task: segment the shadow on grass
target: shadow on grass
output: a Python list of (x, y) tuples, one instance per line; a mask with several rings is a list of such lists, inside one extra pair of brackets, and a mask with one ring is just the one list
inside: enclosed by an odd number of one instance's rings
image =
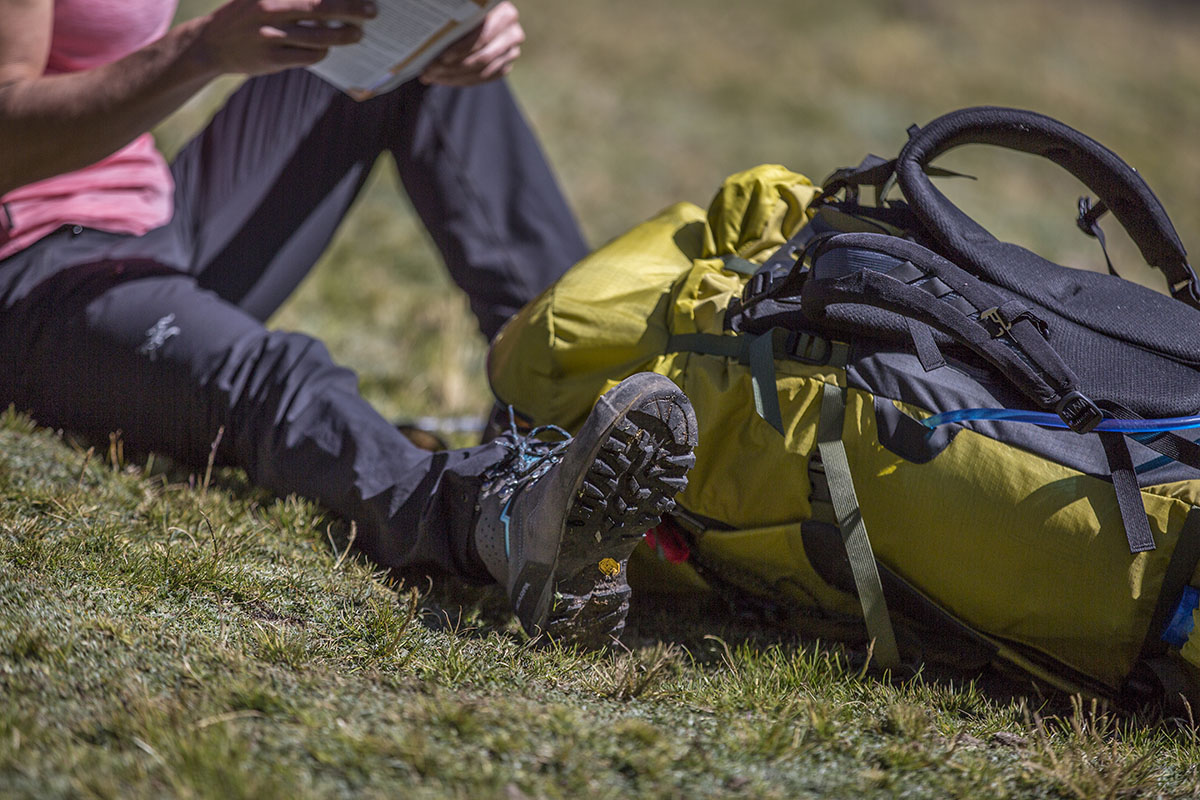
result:
[(781, 607), (767, 608), (751, 601), (738, 604), (718, 595), (673, 595), (641, 592), (635, 596), (622, 640), (630, 648), (650, 647), (662, 643), (673, 644), (687, 651), (699, 663), (716, 667), (725, 661), (727, 649), (747, 648), (759, 653), (778, 646), (786, 650), (816, 651), (840, 662), (846, 675), (858, 675), (868, 680), (906, 683), (918, 680), (928, 685), (960, 687), (971, 682), (996, 703), (1006, 704), (1023, 700), (1047, 713), (1070, 713), (1071, 696), (1037, 684), (1027, 677), (1005, 674), (990, 664), (971, 663), (955, 666), (952, 653), (937, 652), (936, 659), (923, 659), (906, 651), (906, 665), (886, 674), (872, 665), (864, 627), (856, 621), (807, 616)]
[[(860, 624), (823, 619), (807, 619), (780, 609), (768, 610), (749, 603), (741, 606), (715, 594), (662, 594), (635, 592), (624, 632), (614, 650), (651, 653), (669, 647), (685, 653), (690, 661), (705, 669), (724, 669), (730, 652), (747, 651), (758, 654), (777, 648), (790, 653), (803, 651), (828, 658), (841, 665), (842, 673), (866, 680), (904, 684), (918, 681), (928, 686), (954, 689), (970, 684), (995, 703), (1005, 705), (1022, 702), (1046, 717), (1072, 714), (1072, 696), (1024, 677), (1004, 672), (989, 663), (957, 667), (946, 664), (947, 659), (913, 664), (892, 674), (871, 668), (865, 634)], [(431, 629), (469, 637), (484, 637), (497, 634), (518, 642), (525, 640), (498, 586), (472, 586), (452, 578), (393, 574), (407, 587), (416, 587), (420, 592), (419, 621)]]

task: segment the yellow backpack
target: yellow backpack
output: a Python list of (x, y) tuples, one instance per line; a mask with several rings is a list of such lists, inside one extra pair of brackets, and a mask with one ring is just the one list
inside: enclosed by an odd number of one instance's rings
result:
[[(634, 589), (737, 592), (788, 606), (814, 622), (856, 620), (877, 665), (892, 669), (923, 660), (1015, 666), (1053, 685), (1133, 704), (1173, 695), (1200, 696), (1200, 639), (1193, 622), (1200, 584), (1200, 448), (1176, 432), (1122, 432), (1134, 417), (1178, 419), (1200, 411), (1200, 320), (1194, 280), (1171, 224), (1140, 178), (1108, 151), (1070, 128), (1031, 112), (984, 108), (956, 112), (917, 130), (896, 160), (870, 159), (835, 173), (822, 189), (781, 166), (759, 166), (726, 179), (707, 210), (678, 203), (585, 258), (505, 327), (489, 354), (489, 375), (496, 396), (534, 424), (579, 425), (601, 393), (635, 371), (651, 370), (673, 378), (693, 402), (701, 429), (695, 467), (676, 511), (657, 532), (658, 548), (640, 548), (629, 568)], [(1080, 224), (1093, 231), (1104, 208), (1112, 209), (1152, 261), (1171, 276), (1177, 297), (1159, 295), (1116, 277), (1067, 269), (992, 238), (932, 189), (930, 160), (964, 142), (985, 142), (1042, 154), (1071, 170), (1100, 195), (1100, 203), (1081, 203)], [(875, 206), (858, 197), (864, 186), (877, 187)], [(895, 181), (905, 199), (884, 200)]]

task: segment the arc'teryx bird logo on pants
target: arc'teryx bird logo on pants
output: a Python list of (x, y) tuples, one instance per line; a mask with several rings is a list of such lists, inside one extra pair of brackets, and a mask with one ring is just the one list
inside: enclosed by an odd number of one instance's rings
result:
[(152, 361), (157, 358), (159, 348), (170, 338), (181, 333), (181, 328), (172, 324), (176, 318), (173, 312), (160, 319), (150, 328), (146, 332), (147, 339), (138, 349), (137, 353), (145, 355)]

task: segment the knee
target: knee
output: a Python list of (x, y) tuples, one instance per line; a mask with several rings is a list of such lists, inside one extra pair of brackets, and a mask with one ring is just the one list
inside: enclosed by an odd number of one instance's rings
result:
[(213, 382), (229, 399), (229, 404), (233, 410), (250, 406), (270, 406), (283, 415), (294, 413), (297, 407), (312, 403), (328, 392), (357, 391), (357, 379), (352, 370), (336, 365), (324, 344), (313, 337), (292, 332), (262, 330), (233, 344), (213, 377)]

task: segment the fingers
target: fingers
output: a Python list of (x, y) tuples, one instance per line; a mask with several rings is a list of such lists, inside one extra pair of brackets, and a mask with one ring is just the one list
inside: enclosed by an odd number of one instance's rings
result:
[(331, 47), (356, 43), (363, 37), (362, 28), (356, 25), (340, 23), (334, 26), (323, 25), (305, 19), (294, 23), (262, 26), (259, 33), (267, 40), (276, 40), (273, 44), (290, 48), (309, 49), (327, 49)]
[(310, 66), (324, 59), (328, 54), (329, 48), (307, 47), (295, 47), (287, 45), (282, 45), (273, 49), (267, 57), (272, 69), (265, 71), (272, 71), (289, 68)]
[(294, 66), (307, 66), (323, 58), (330, 48), (357, 43), (363, 36), (362, 25), (377, 14), (373, 0), (228, 0), (209, 14), (199, 18), (200, 33), (194, 44), (203, 62), (211, 64), (218, 73), (263, 74)]
[(469, 86), (502, 77), (510, 72), (515, 61), (519, 57), (525, 37), (515, 6), (506, 0), (495, 7), (485, 17), (482, 23), (444, 51), (421, 75), (424, 82), (456, 86)]
[(278, 44), (305, 49), (324, 49), (358, 42), (363, 36), (361, 24), (376, 15), (375, 4), (369, 0), (261, 0), (259, 5), (264, 25), (260, 31), (265, 38), (283, 40)]
[(513, 48), (498, 58), (479, 68), (453, 67), (435, 65), (428, 66), (421, 76), (421, 80), (426, 83), (434, 83), (449, 86), (466, 87), (501, 78), (509, 74), (521, 52), (519, 48)]
[(451, 64), (460, 62), (473, 52), (485, 46), (508, 28), (515, 26), (520, 29), (517, 10), (514, 5), (506, 0), (500, 3), (486, 15), (481, 23), (446, 49), (438, 59), (442, 63)]
[(376, 16), (377, 12), (375, 4), (372, 0), (259, 0), (258, 6), (265, 21), (280, 24), (305, 20), (324, 22), (340, 22), (358, 25)]
[(374, 3), (367, 0), (261, 0), (259, 8), (264, 24), (259, 29), (259, 34), (270, 49), (266, 57), (273, 68), (284, 68), (309, 66), (323, 60), (331, 47), (354, 44), (363, 38), (362, 23), (374, 16), (376, 12)]

